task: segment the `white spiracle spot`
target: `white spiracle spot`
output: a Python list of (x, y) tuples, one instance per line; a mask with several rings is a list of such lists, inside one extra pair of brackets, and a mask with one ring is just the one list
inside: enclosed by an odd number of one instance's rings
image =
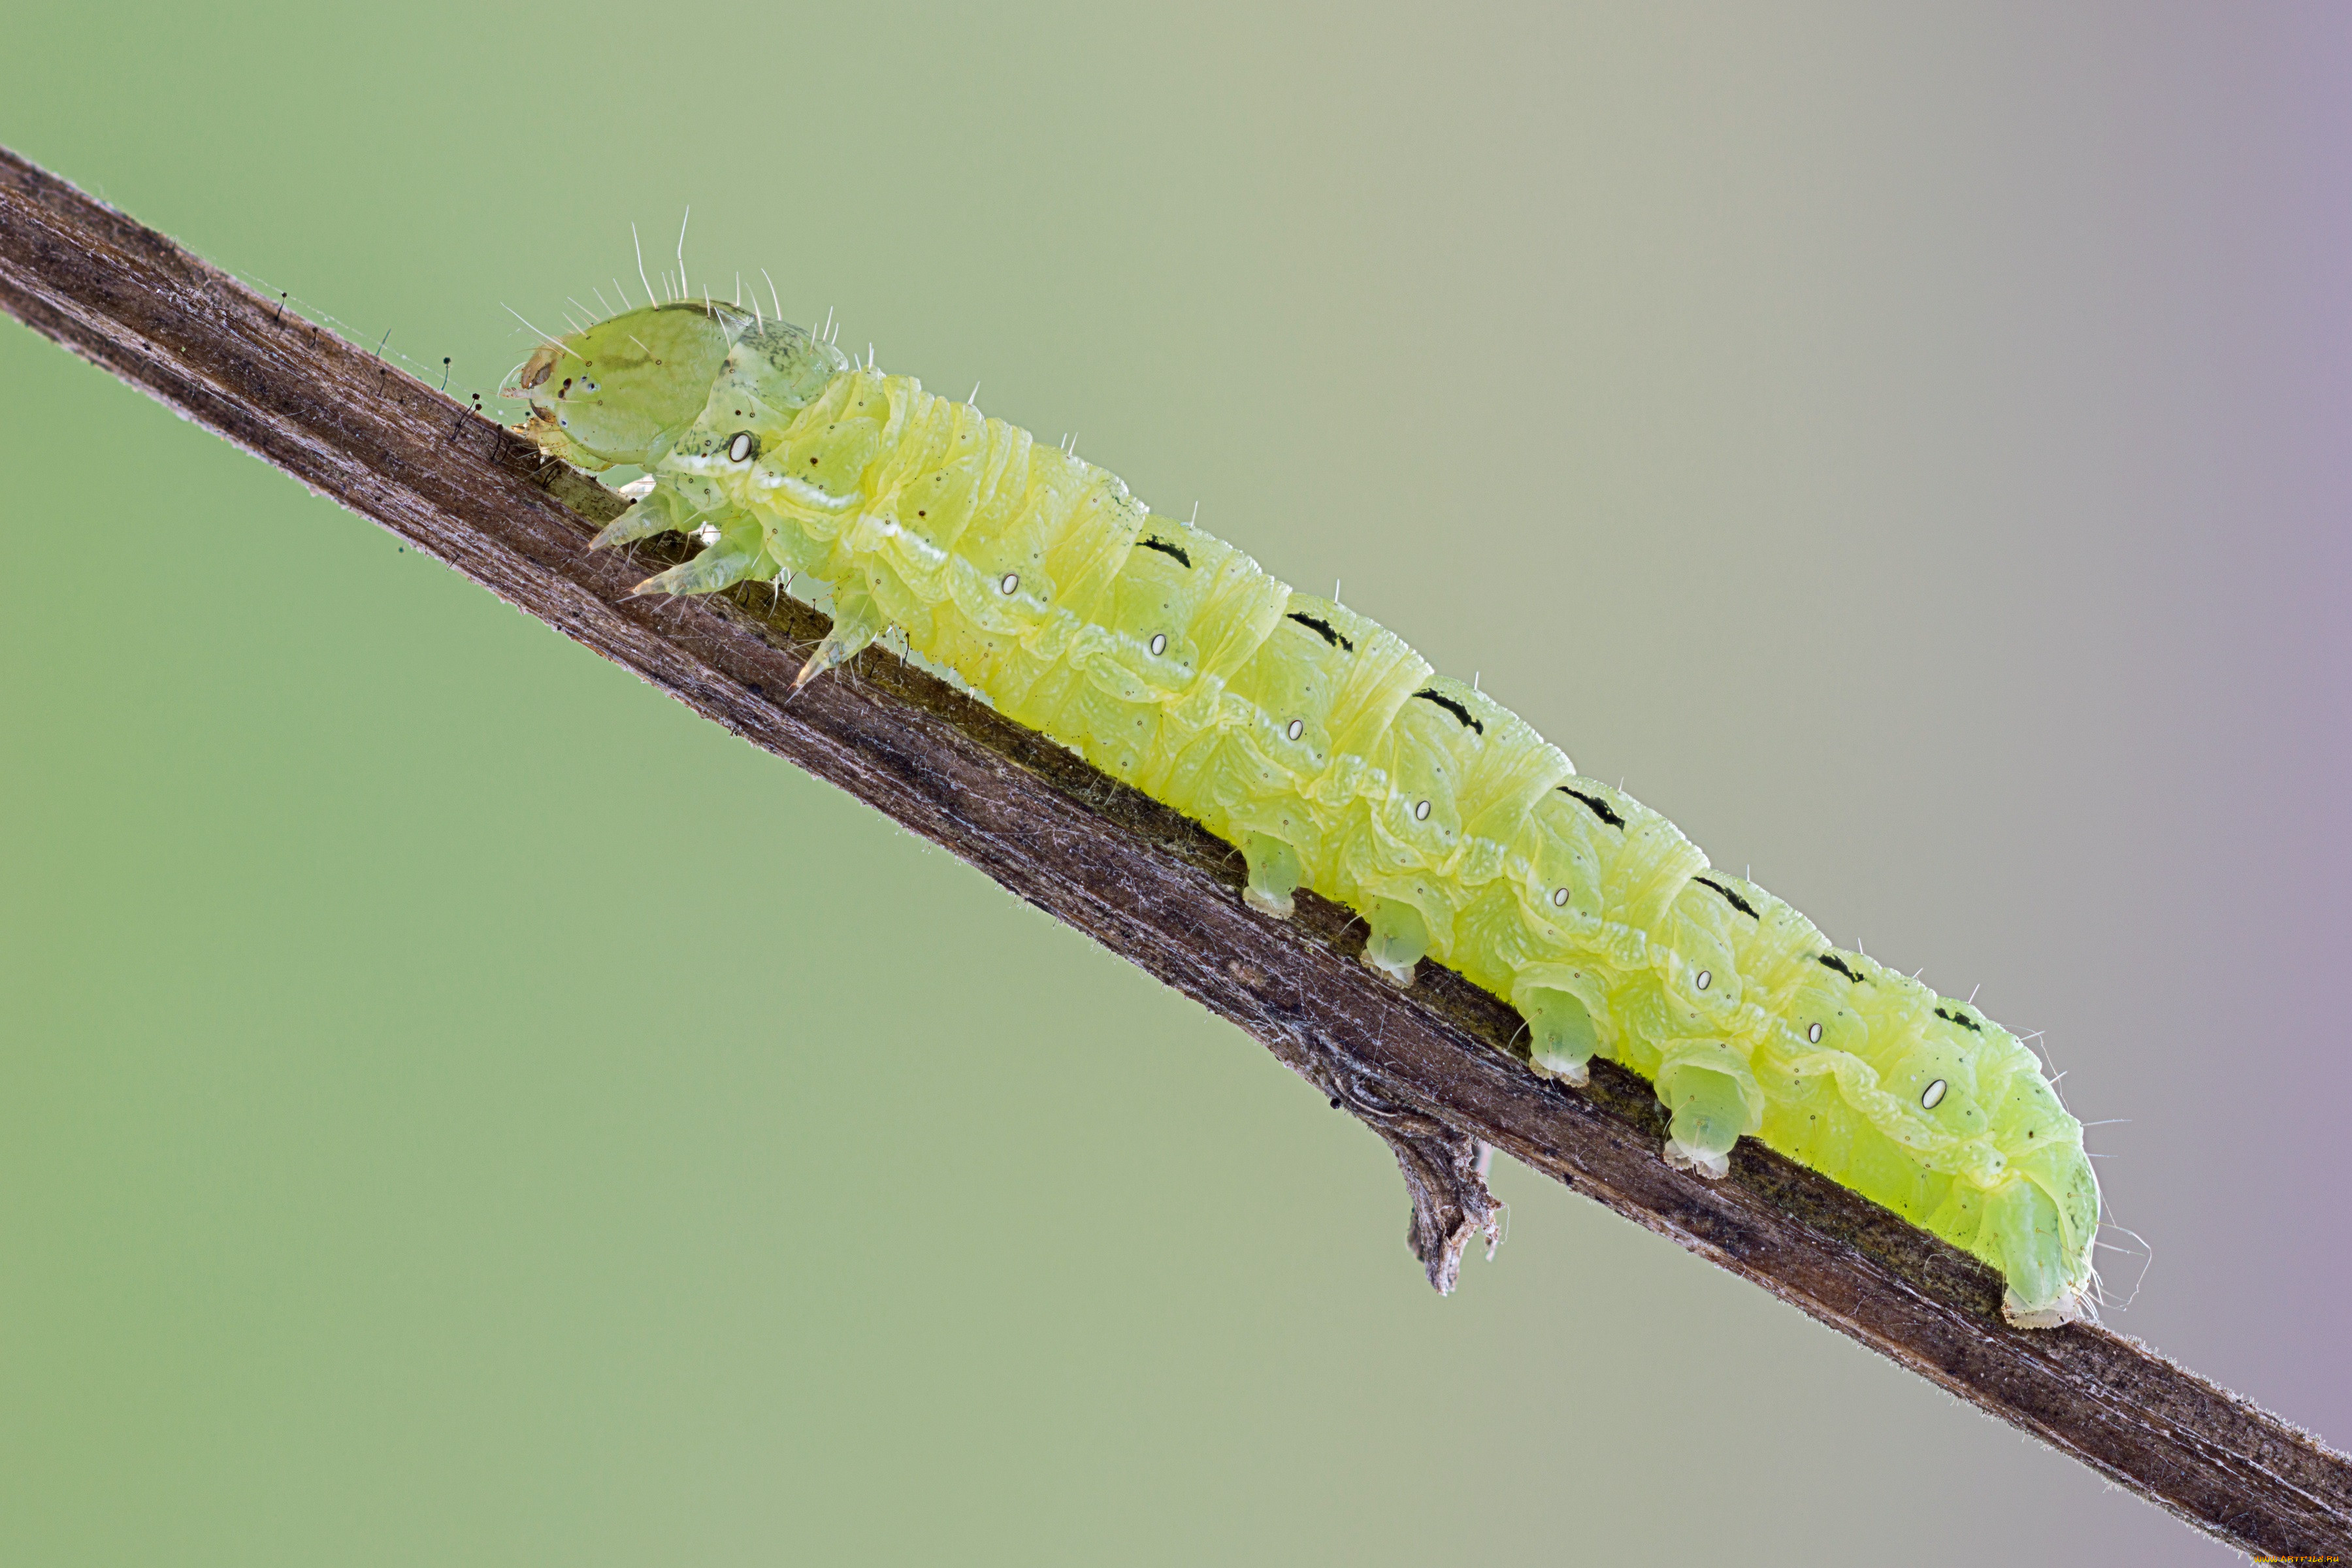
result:
[(1822, 1026), (1820, 1023), (1816, 1022), (1811, 1025), (1806, 1032), (1809, 1042), (1815, 1044), (1819, 1043), (1822, 1035)]
[(1932, 1082), (1924, 1092), (1921, 1100), (1923, 1108), (1932, 1110), (1940, 1103), (1945, 1095), (1947, 1089), (1947, 1082), (1940, 1079)]
[(1000, 593), (1008, 596), (1014, 593), (1019, 585), (1019, 577), (1017, 573), (1006, 573), (999, 583)]
[(1154, 635), (1150, 643), (1150, 651), (1155, 657), (1164, 654), (1168, 641), (1167, 636), (1163, 633)]
[(1286, 736), (1294, 742), (1301, 738), (1304, 729), (1303, 720), (1294, 719), (1286, 727)]
[(752, 447), (752, 437), (749, 432), (738, 432), (730, 441), (727, 451), (730, 461), (741, 462), (749, 460)]
[(1696, 976), (1696, 988), (1703, 991), (1708, 988), (1711, 982), (1711, 971), (1701, 970)]
[(1413, 816), (1418, 821), (1425, 821), (1429, 816), (1431, 810), (1431, 803), (1425, 799), (1417, 803), (1413, 808)]
[(1570, 890), (1564, 887), (1554, 890), (1550, 900), (1555, 908), (1564, 908), (1570, 899)]

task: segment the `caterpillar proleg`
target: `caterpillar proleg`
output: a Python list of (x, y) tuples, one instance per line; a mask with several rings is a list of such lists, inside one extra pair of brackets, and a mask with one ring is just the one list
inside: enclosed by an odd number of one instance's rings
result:
[(601, 547), (672, 531), (698, 536), (700, 552), (640, 584), (640, 592), (701, 595), (743, 581), (829, 584), (835, 623), (799, 678), (816, 679), (891, 627), (1003, 711), (1207, 826), (1244, 858), (1249, 904), (1278, 919), (1301, 886), (1349, 905), (1369, 924), (1363, 961), (1401, 986), (1428, 957), (1507, 999), (1524, 1017), (1529, 1069), (1579, 1084), (1600, 1054), (1648, 1078), (1671, 1117), (1664, 1158), (1719, 1177), (1739, 1136), (1755, 1136), (2000, 1268), (2011, 1322), (2051, 1327), (2089, 1313), (2099, 1197), (2081, 1132), (2025, 1046), (1973, 1008), (1826, 942), (1808, 920), (1752, 882), (1719, 872), (1670, 822), (1614, 787), (1576, 774), (1568, 756), (1480, 689), (1441, 676), (1395, 634), (1334, 601), (1292, 591), (1225, 541), (1152, 512), (1113, 474), (1007, 423), (850, 357), (816, 334), (723, 302), (690, 300), (629, 310), (540, 347), (509, 391), (532, 405), (524, 429), (546, 453), (591, 469), (642, 465), (652, 483), (595, 541)]

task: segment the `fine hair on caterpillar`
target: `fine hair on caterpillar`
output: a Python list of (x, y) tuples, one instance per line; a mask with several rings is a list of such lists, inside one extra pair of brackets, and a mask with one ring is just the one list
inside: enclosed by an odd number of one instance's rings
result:
[(835, 323), (807, 331), (764, 309), (687, 289), (681, 226), (676, 297), (653, 299), (538, 343), (507, 392), (531, 405), (522, 428), (545, 453), (594, 471), (634, 464), (647, 476), (595, 546), (682, 533), (699, 550), (637, 585), (642, 594), (702, 595), (747, 582), (828, 593), (835, 625), (799, 672), (797, 691), (889, 631), (1003, 712), (1204, 826), (1240, 853), (1250, 907), (1283, 919), (1301, 887), (1347, 905), (1367, 924), (1361, 961), (1393, 984), (1412, 986), (1423, 959), (1454, 968), (1521, 1014), (1528, 1070), (1577, 1086), (1603, 1055), (1646, 1078), (1669, 1117), (1663, 1157), (1704, 1177), (1725, 1175), (1739, 1138), (1754, 1137), (1989, 1261), (2006, 1277), (2005, 1311), (2020, 1326), (2052, 1327), (2091, 1313), (2100, 1199), (2082, 1132), (2027, 1046), (1974, 1007), (1826, 941), (1807, 919), (1748, 879), (1717, 868), (1669, 821), (1614, 786), (1577, 774), (1568, 756), (1480, 688), (1440, 675), (1394, 633), (1338, 601), (1292, 590), (1225, 540), (1151, 510), (1115, 475), (1020, 428), (840, 351)]

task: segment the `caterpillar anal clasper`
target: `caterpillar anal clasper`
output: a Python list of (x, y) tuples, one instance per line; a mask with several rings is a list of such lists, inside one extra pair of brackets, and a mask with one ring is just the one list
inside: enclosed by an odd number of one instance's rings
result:
[(954, 671), (999, 710), (1204, 825), (1241, 851), (1251, 907), (1285, 917), (1301, 886), (1348, 905), (1368, 924), (1363, 962), (1404, 986), (1424, 956), (1452, 967), (1518, 1009), (1531, 1069), (1578, 1085), (1603, 1055), (1646, 1077), (1670, 1117), (1666, 1158), (1706, 1175), (1723, 1175), (1738, 1138), (1752, 1135), (1986, 1259), (2004, 1273), (2011, 1321), (2048, 1327), (2088, 1314), (2099, 1198), (2077, 1121), (2062, 1108), (2036, 1058), (1998, 1024), (1858, 953), (1833, 949), (1806, 919), (1758, 886), (1717, 871), (1668, 821), (1613, 787), (1575, 774), (1568, 757), (1482, 691), (1440, 676), (1397, 636), (1336, 602), (1294, 592), (1223, 540), (1152, 514), (1116, 476), (1011, 425), (851, 360), (803, 330), (724, 304), (681, 302), (630, 311), (540, 349), (518, 377), (534, 409), (524, 428), (546, 453), (592, 469), (642, 464), (653, 484), (595, 542), (604, 546), (673, 531), (698, 537), (700, 552), (640, 584), (640, 593), (705, 594), (739, 582), (803, 578), (832, 586), (835, 626), (800, 674), (804, 685), (897, 626), (913, 651)]

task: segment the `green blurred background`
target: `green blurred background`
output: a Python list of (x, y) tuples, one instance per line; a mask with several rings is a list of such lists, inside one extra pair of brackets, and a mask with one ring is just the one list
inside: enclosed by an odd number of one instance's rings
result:
[[(688, 203), (697, 279), (770, 268), (796, 319), (837, 311), (844, 342), (1082, 451), (1306, 586), (1345, 593), (1849, 941), (2045, 1037), (2092, 1138), (2116, 1215), (2153, 1240), (2157, 1263), (2124, 1328), (2340, 1441), (2352, 1435), (2344, 1252), (2347, 654), (2347, 13), (2241, 5), (1265, 9), (33, 5), (8, 0), (0, 140), (202, 251), (479, 388), (528, 350), (503, 301), (542, 321), (633, 268), (628, 224), (665, 253)], [(13, 324), (0, 324), (0, 507), (15, 539), (0, 626), (0, 1561), (14, 1564), (894, 1562), (2221, 1562), (2221, 1549), (1674, 1247), (1506, 1163), (1508, 1245), (1441, 1301), (1403, 1248), (1404, 1195), (1385, 1151), (1243, 1037), (930, 849)]]

